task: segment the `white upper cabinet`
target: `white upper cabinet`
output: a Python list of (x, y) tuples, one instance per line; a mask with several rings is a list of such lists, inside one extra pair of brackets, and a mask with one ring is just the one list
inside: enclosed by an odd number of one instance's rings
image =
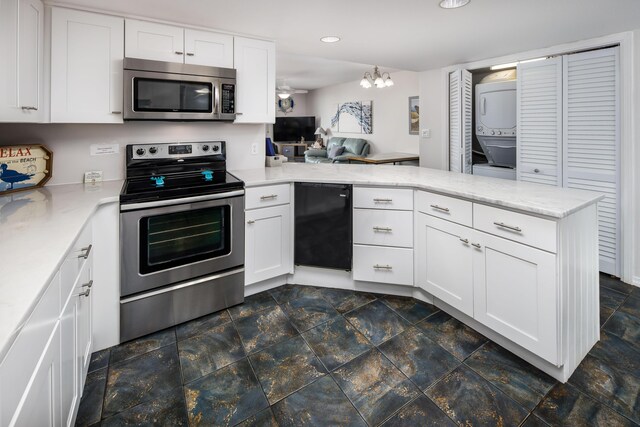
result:
[(84, 123), (122, 123), (123, 93), (122, 85), (123, 81), (124, 33), (124, 19), (116, 17), (60, 8), (52, 8), (51, 49), (51, 122)]
[(213, 32), (194, 30), (176, 26), (136, 20), (127, 19), (125, 23), (125, 56), (134, 58), (229, 68), (233, 68), (233, 36)]
[(43, 120), (43, 34), (44, 22), (43, 3), (39, 0), (0, 0), (0, 52), (3, 60), (0, 64), (0, 122), (39, 122)]
[(184, 36), (185, 56), (184, 63), (189, 64), (220, 67), (227, 68), (233, 68), (234, 53), (233, 52), (234, 40), (233, 36), (203, 31), (189, 29), (185, 29)]
[(180, 27), (143, 21), (126, 19), (125, 24), (125, 56), (128, 57), (152, 60), (175, 62), (184, 62), (184, 29)]
[(237, 72), (236, 117), (235, 123), (275, 123), (275, 44), (271, 42), (238, 37), (235, 37), (234, 46), (234, 64)]

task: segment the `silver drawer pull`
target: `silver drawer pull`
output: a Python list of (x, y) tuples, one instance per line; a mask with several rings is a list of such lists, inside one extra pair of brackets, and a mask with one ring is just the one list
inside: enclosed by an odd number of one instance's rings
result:
[(187, 52), (187, 56), (194, 56), (195, 54), (191, 52)]
[(392, 270), (392, 266), (388, 265), (382, 265), (376, 264), (372, 267), (375, 269), (390, 270)]
[(239, 115), (243, 115), (243, 113), (241, 112), (236, 112), (235, 115), (238, 116)]
[(112, 111), (111, 114), (113, 114), (118, 115), (123, 113), (120, 111)]
[(481, 245), (477, 243), (471, 243), (472, 246), (478, 249), (481, 249)]
[(469, 240), (467, 239), (460, 238), (459, 240), (465, 244), (469, 244)]
[(80, 250), (84, 252), (80, 255), (78, 255), (78, 258), (82, 258), (87, 259), (92, 249), (92, 244), (91, 244), (87, 247)]
[(90, 288), (88, 289), (84, 292), (79, 293), (78, 296), (81, 297), (88, 297), (90, 294), (91, 290)]
[(512, 226), (505, 224), (501, 222), (494, 222), (494, 225), (510, 230), (517, 232), (522, 232), (522, 229), (516, 226)]
[(183, 55), (183, 52), (181, 51), (175, 51), (174, 53), (178, 55)]
[(31, 106), (22, 106), (21, 109), (27, 111), (37, 111), (38, 109), (37, 107)]
[(254, 224), (255, 222), (255, 220), (249, 220), (248, 219), (247, 224)]
[(87, 283), (80, 286), (82, 287), (91, 288), (93, 285), (93, 280), (91, 280)]
[(392, 199), (380, 198), (375, 198), (372, 200), (376, 203), (391, 203), (393, 201)]
[(438, 206), (440, 205), (430, 205), (431, 208), (444, 212), (448, 212), (450, 211), (449, 208)]
[(382, 227), (374, 226), (373, 229), (376, 232), (391, 232), (392, 230), (392, 228), (386, 227)]
[(272, 195), (261, 196), (260, 199), (263, 200), (267, 200), (276, 199), (278, 197), (277, 194), (270, 194)]

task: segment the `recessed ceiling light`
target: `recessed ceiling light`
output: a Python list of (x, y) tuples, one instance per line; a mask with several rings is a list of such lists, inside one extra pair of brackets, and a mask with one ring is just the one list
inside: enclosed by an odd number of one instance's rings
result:
[(322, 42), (329, 43), (333, 43), (337, 42), (341, 40), (341, 38), (336, 36), (325, 36), (320, 39)]
[(471, 1), (469, 0), (441, 0), (439, 4), (441, 8), (450, 9), (462, 7), (466, 5)]

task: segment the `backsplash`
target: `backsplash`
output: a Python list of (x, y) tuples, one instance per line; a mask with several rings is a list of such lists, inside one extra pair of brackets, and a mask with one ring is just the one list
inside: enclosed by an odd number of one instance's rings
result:
[[(104, 180), (117, 180), (124, 178), (125, 146), (132, 143), (173, 142), (216, 140), (227, 141), (227, 169), (247, 169), (264, 167), (264, 146), (265, 124), (241, 124), (193, 122), (128, 122), (121, 125), (113, 124), (0, 124), (0, 145), (23, 144), (45, 144), (53, 153), (53, 176), (47, 185), (74, 183), (82, 182), (85, 171), (100, 170), (104, 172)], [(93, 144), (118, 144), (120, 153), (114, 154), (91, 155), (90, 151)], [(251, 154), (252, 144), (257, 144), (257, 154)]]

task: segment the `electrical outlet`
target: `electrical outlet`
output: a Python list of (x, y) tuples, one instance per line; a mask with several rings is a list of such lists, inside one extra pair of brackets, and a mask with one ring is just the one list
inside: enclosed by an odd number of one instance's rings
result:
[(422, 129), (421, 132), (421, 137), (426, 138), (430, 138), (431, 136), (431, 129)]
[(258, 147), (257, 143), (253, 143), (251, 146), (251, 153), (252, 155), (256, 155), (258, 152)]

